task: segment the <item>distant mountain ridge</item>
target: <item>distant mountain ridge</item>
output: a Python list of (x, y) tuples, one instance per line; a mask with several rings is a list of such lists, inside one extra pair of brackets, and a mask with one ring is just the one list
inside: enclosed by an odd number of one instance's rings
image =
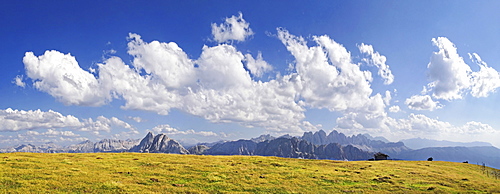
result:
[(22, 152), (45, 153), (82, 153), (105, 152), (124, 152), (129, 150), (139, 142), (139, 140), (122, 140), (104, 139), (95, 143), (88, 140), (80, 143), (64, 147), (57, 145), (53, 143), (48, 143), (37, 146), (30, 144), (22, 145), (15, 147), (0, 149), (0, 153), (3, 152)]
[(485, 142), (455, 142), (443, 140), (435, 140), (420, 138), (411, 138), (413, 139), (409, 139), (401, 140), (406, 146), (412, 149), (418, 149), (430, 147), (476, 147), (493, 146), (489, 143)]

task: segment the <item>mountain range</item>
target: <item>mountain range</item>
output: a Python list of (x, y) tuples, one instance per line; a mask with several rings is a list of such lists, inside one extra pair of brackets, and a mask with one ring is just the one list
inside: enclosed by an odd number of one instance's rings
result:
[(19, 146), (1, 149), (0, 148), (0, 153), (13, 152), (22, 152), (45, 153), (82, 153), (105, 152), (125, 152), (130, 150), (131, 148), (139, 143), (139, 140), (130, 140), (132, 139), (124, 140), (120, 140), (104, 139), (100, 141), (95, 143), (87, 140), (78, 144), (67, 146), (65, 147), (57, 145), (51, 142), (37, 146), (30, 144), (24, 144)]
[[(500, 149), (483, 142), (464, 143), (418, 139), (411, 139), (398, 142), (390, 142), (382, 137), (372, 137), (367, 134), (362, 134), (347, 136), (334, 130), (327, 135), (325, 131), (321, 130), (316, 132), (306, 132), (300, 137), (294, 137), (287, 135), (276, 138), (270, 135), (263, 135), (249, 140), (223, 141), (211, 143), (202, 143), (186, 148), (177, 141), (164, 134), (153, 135), (150, 131), (142, 140), (117, 140), (105, 139), (98, 142), (85, 141), (78, 144), (63, 147), (50, 142), (39, 146), (28, 144), (4, 149), (0, 149), (0, 152), (25, 152), (48, 153), (81, 153), (104, 152), (129, 152), (152, 153), (164, 153), (210, 155), (249, 155), (272, 156), (294, 158), (317, 159), (350, 160), (366, 160), (372, 158), (375, 153), (380, 152), (387, 154), (393, 159), (412, 160), (426, 160), (429, 156), (437, 160), (460, 162), (466, 161), (476, 164), (484, 164), (496, 168), (500, 167)], [(433, 147), (419, 148), (426, 143), (430, 146), (437, 145), (443, 147)], [(412, 147), (406, 147), (407, 142)]]
[(316, 145), (323, 145), (333, 143), (338, 143), (344, 146), (351, 145), (357, 148), (370, 152), (381, 152), (385, 153), (389, 155), (394, 155), (411, 150), (401, 142), (385, 142), (381, 140), (374, 140), (369, 138), (365, 135), (360, 134), (351, 136), (347, 136), (334, 130), (328, 135), (322, 129), (314, 133), (312, 132), (305, 132), (302, 137), (302, 139), (310, 142)]
[(430, 147), (478, 147), (493, 146), (489, 143), (485, 142), (455, 142), (443, 140), (435, 140), (420, 138), (411, 138), (413, 139), (409, 139), (401, 140), (406, 146), (412, 149), (420, 149)]

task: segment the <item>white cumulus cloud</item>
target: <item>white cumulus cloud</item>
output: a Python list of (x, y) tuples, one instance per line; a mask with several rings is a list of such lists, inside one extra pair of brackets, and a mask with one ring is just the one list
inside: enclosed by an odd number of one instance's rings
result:
[(261, 51), (259, 52), (256, 59), (253, 58), (252, 55), (248, 54), (245, 54), (245, 57), (246, 65), (245, 65), (252, 75), (257, 76), (255, 77), (260, 77), (265, 73), (272, 70), (273, 69), (271, 65), (270, 65), (265, 61), (263, 60)]
[(361, 107), (349, 110), (345, 112), (343, 117), (337, 118), (336, 122), (339, 128), (348, 129), (375, 129), (379, 128), (384, 125), (384, 123), (387, 118), (387, 114), (385, 111), (386, 106), (383, 98), (381, 94), (377, 94), (369, 98), (369, 100), (364, 103)]
[(90, 118), (88, 119), (83, 119), (82, 125), (78, 127), (78, 130), (83, 131), (104, 131), (109, 132), (114, 128), (120, 128), (127, 129), (134, 132), (134, 133), (138, 133), (134, 127), (127, 123), (115, 117), (107, 118), (103, 116), (99, 116), (94, 120)]
[(358, 113), (349, 113), (337, 120), (337, 126), (335, 129), (346, 132), (355, 133), (364, 133), (368, 132), (372, 134), (377, 134), (392, 139), (400, 139), (416, 137), (430, 138), (434, 139), (442, 137), (451, 138), (466, 139), (471, 137), (471, 135), (476, 136), (489, 136), (496, 136), (500, 135), (500, 130), (495, 129), (489, 125), (479, 122), (471, 121), (459, 126), (443, 121), (436, 119), (430, 118), (422, 114), (416, 114), (412, 113), (406, 118), (397, 119), (383, 115), (375, 119), (371, 122), (365, 122), (371, 120), (366, 120), (362, 117), (358, 116)]
[(153, 128), (151, 130), (156, 133), (164, 133), (168, 135), (189, 135), (191, 134), (205, 136), (217, 136), (219, 135), (214, 132), (210, 131), (195, 131), (191, 129), (190, 130), (182, 131), (175, 128), (173, 128), (169, 125), (167, 124), (163, 124), (165, 125), (160, 125), (156, 126)]
[(480, 67), (480, 70), (476, 72), (472, 72), (471, 77), (472, 77), (471, 82), (472, 82), (471, 91), (471, 95), (474, 97), (487, 97), (490, 93), (495, 92), (498, 87), (500, 87), (500, 73), (491, 67), (490, 67), (483, 61), (481, 59), (478, 54), (474, 53), (469, 54), (470, 58)]
[(394, 76), (391, 71), (388, 65), (386, 65), (386, 57), (382, 55), (375, 51), (374, 50), (372, 45), (367, 45), (363, 43), (357, 47), (360, 51), (360, 52), (369, 56), (369, 58), (363, 58), (362, 60), (368, 64), (371, 65), (376, 66), (378, 69), (378, 75), (382, 77), (384, 80), (384, 84), (387, 85), (391, 84), (394, 80)]
[(154, 41), (147, 43), (142, 40), (140, 35), (136, 34), (130, 33), (128, 39), (129, 39), (128, 48), (128, 54), (134, 57), (133, 60), (133, 64), (136, 69), (144, 70), (150, 77), (151, 81), (159, 83), (169, 89), (174, 88), (178, 88), (195, 83), (195, 70), (193, 61), (189, 59), (186, 53), (174, 42), (166, 43)]
[(23, 59), (25, 66), (27, 76), (33, 80), (33, 84), (37, 89), (48, 93), (66, 105), (76, 105), (99, 106), (105, 104), (110, 98), (108, 92), (102, 91), (98, 81), (92, 74), (80, 68), (75, 58), (69, 54), (64, 54), (53, 50), (51, 51), (46, 51), (43, 55), (36, 57), (33, 52), (26, 52), (26, 53)]
[(105, 131), (109, 132), (115, 128), (123, 128), (136, 132), (135, 128), (129, 124), (114, 117), (111, 118), (107, 118), (103, 116), (99, 116), (95, 121), (90, 118), (81, 120), (71, 115), (62, 115), (61, 113), (51, 110), (47, 111), (35, 110), (15, 110), (8, 108), (4, 110), (0, 110), (0, 131), (17, 131), (28, 130), (51, 129), (49, 130), (58, 129), (70, 129), (78, 131), (88, 131), (92, 132)]
[(396, 113), (401, 111), (400, 107), (396, 105), (389, 107), (389, 112), (391, 112)]
[(439, 102), (435, 101), (432, 100), (431, 96), (427, 95), (414, 95), (407, 99), (406, 99), (405, 103), (410, 109), (417, 110), (427, 110), (431, 111), (442, 108), (443, 107)]
[(457, 49), (453, 43), (445, 37), (438, 37), (437, 39), (433, 38), (432, 40), (433, 44), (439, 48), (439, 51), (432, 54), (430, 63), (428, 64), (429, 76), (432, 82), (424, 89), (427, 92), (432, 92), (432, 96), (437, 99), (451, 100), (463, 98), (465, 94), (470, 92), (472, 96), (477, 98), (482, 97), (487, 97), (490, 93), (495, 92), (498, 87), (500, 87), (500, 75), (498, 71), (489, 66), (475, 53), (469, 54), (470, 59), (480, 67), (480, 71), (473, 72), (468, 64), (466, 64), (461, 56), (457, 53)]
[(72, 128), (79, 127), (81, 123), (78, 118), (71, 115), (64, 116), (60, 113), (50, 110), (46, 112), (39, 110), (15, 110), (8, 108), (4, 110), (0, 110), (0, 131), (9, 131), (32, 130), (44, 128)]
[(433, 52), (431, 59), (428, 65), (429, 77), (432, 82), (428, 85), (433, 91), (433, 97), (446, 100), (461, 99), (465, 90), (469, 88), (471, 84), (470, 74), (472, 69), (466, 64), (461, 56), (457, 52), (455, 45), (445, 37), (432, 38), (433, 44), (439, 48), (439, 52)]
[(72, 131), (62, 131), (51, 129), (47, 129), (47, 131), (45, 132), (31, 131), (27, 131), (26, 134), (29, 135), (42, 136), (54, 138), (55, 137), (80, 137), (80, 135), (76, 134)]
[(6, 136), (0, 140), (0, 144), (11, 145), (28, 144), (26, 143), (35, 144), (42, 144), (43, 147), (45, 143), (50, 143), (47, 145), (51, 145), (53, 143), (61, 145), (68, 144), (78, 143), (87, 140), (87, 138), (83, 137), (78, 134), (73, 133), (73, 131), (67, 131), (51, 129), (48, 129), (45, 131), (40, 130), (36, 131), (27, 131), (24, 133), (19, 133), (16, 135), (12, 135)]
[(217, 25), (216, 23), (212, 23), (212, 33), (214, 40), (220, 43), (228, 42), (233, 40), (238, 41), (243, 41), (249, 36), (254, 34), (252, 30), (249, 26), (250, 24), (243, 19), (243, 14), (240, 12), (238, 16), (233, 16), (229, 18), (226, 18), (224, 23)]
[(146, 121), (142, 118), (140, 117), (134, 117), (130, 116), (126, 118), (133, 120), (138, 123)]
[(18, 86), (24, 88), (26, 85), (25, 81), (24, 83), (23, 80), (23, 76), (21, 75), (17, 75), (14, 79), (13, 83)]
[(361, 71), (358, 65), (352, 63), (350, 54), (345, 47), (326, 36), (312, 36), (317, 45), (310, 48), (304, 38), (295, 36), (282, 29), (278, 29), (278, 37), (295, 58), (295, 69), (297, 73), (295, 76), (299, 87), (300, 97), (304, 98), (307, 105), (314, 108), (326, 108), (332, 111), (342, 111), (351, 108), (357, 108), (362, 106), (368, 100), (373, 90), (370, 88), (371, 74), (369, 71)]

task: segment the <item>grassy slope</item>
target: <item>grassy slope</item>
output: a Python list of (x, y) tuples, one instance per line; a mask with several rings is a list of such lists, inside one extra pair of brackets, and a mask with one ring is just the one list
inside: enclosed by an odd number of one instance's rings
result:
[(247, 192), (276, 193), (321, 193), (344, 192), (389, 192), (394, 191), (415, 193), (424, 192), (438, 193), (469, 192), (479, 192), (500, 193), (500, 180), (484, 174), (480, 165), (432, 161), (361, 161), (351, 162), (320, 160), (291, 159), (272, 157), (248, 156), (206, 156), (162, 154), (116, 153), (61, 154), (7, 153), (0, 155), (0, 193), (82, 193), (86, 192), (103, 193), (123, 192), (128, 193), (173, 193), (177, 192), (212, 193), (226, 192), (230, 193)]

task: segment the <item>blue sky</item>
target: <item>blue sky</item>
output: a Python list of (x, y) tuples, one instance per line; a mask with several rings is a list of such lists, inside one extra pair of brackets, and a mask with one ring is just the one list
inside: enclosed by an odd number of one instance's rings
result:
[(185, 2), (163, 1), (108, 1), (104, 2), (70, 1), (49, 2), (30, 1), (5, 3), (0, 9), (1, 60), (0, 83), (0, 126), (1, 147), (27, 143), (38, 144), (48, 142), (71, 144), (88, 139), (94, 141), (106, 138), (141, 138), (149, 131), (166, 134), (185, 143), (249, 138), (268, 133), (275, 135), (289, 134), (300, 135), (305, 131), (336, 130), (348, 134), (367, 133), (384, 136), (393, 141), (415, 137), (457, 141), (487, 141), (500, 148), (499, 98), (500, 77), (499, 73), (500, 17), (497, 1), (404, 1), (272, 1), (195, 1)]

